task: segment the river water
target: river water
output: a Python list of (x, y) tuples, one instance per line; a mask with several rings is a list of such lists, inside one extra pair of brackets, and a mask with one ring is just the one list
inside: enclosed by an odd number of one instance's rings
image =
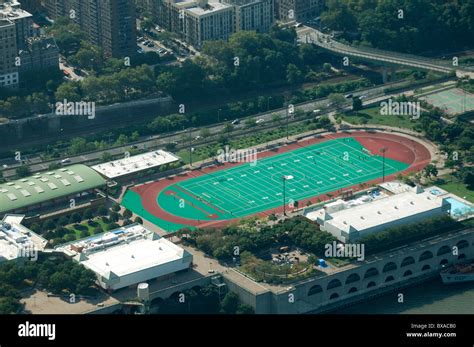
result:
[(369, 301), (339, 310), (333, 313), (340, 314), (440, 314), (474, 314), (474, 282), (449, 285), (442, 284), (441, 279), (438, 277), (427, 282), (412, 287), (406, 288), (400, 291), (403, 295), (403, 303), (398, 303), (398, 292), (390, 293)]

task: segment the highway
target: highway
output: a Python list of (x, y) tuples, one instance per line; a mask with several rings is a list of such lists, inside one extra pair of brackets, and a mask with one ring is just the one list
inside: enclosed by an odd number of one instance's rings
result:
[[(137, 142), (129, 144), (68, 157), (69, 160), (67, 165), (93, 163), (100, 161), (104, 152), (110, 153), (114, 157), (124, 155), (133, 149), (138, 150), (151, 150), (161, 148), (170, 143), (177, 143), (178, 147), (185, 147), (189, 145), (189, 138), (193, 139), (193, 146), (203, 146), (216, 140), (202, 139), (196, 140), (203, 128), (209, 129), (211, 136), (223, 133), (226, 126), (229, 122), (227, 121), (222, 123), (199, 128), (178, 131), (160, 135), (143, 137)], [(279, 127), (285, 124), (287, 108), (280, 109), (251, 116), (241, 119), (241, 123), (235, 126), (231, 136), (242, 136), (248, 133), (250, 134), (255, 132)], [(389, 95), (384, 94), (385, 89), (389, 87), (394, 88), (403, 86), (405, 81), (388, 84), (356, 91), (349, 93), (356, 97), (364, 97), (363, 102), (364, 105), (370, 104), (384, 100), (391, 96), (397, 96), (401, 94), (400, 92)], [(311, 112), (317, 109), (321, 110), (321, 115), (328, 114), (336, 109), (329, 104), (329, 98), (323, 98), (311, 101), (295, 105), (295, 110), (300, 110), (306, 112)], [(27, 164), (33, 173), (48, 170), (51, 163), (60, 163), (65, 157), (52, 160), (44, 160), (38, 155), (33, 157), (22, 158), (23, 164)], [(16, 168), (21, 165), (13, 158), (0, 161), (3, 168), (3, 177), (8, 179), (16, 175)], [(246, 131), (245, 120), (252, 117), (255, 121), (261, 120), (259, 125)], [(294, 123), (303, 121), (309, 118), (304, 117), (296, 119), (292, 119), (290, 123)], [(280, 124), (276, 124), (273, 120), (278, 115), (282, 120)], [(342, 107), (346, 107), (350, 105), (352, 101), (348, 100)]]

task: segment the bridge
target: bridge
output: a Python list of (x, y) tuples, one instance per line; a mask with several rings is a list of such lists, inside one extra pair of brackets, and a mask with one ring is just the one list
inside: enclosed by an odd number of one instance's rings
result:
[(370, 61), (383, 64), (384, 67), (391, 66), (403, 66), (444, 73), (455, 73), (458, 78), (467, 77), (474, 78), (474, 72), (454, 66), (448, 61), (395, 52), (376, 49), (368, 47), (353, 46), (341, 43), (333, 39), (331, 35), (325, 34), (311, 27), (304, 26), (297, 29), (298, 38), (298, 42), (305, 43), (312, 43), (332, 53), (344, 56), (352, 57), (367, 61)]

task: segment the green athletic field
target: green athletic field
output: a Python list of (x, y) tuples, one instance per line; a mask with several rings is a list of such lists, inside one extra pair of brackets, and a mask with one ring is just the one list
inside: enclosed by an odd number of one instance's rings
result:
[[(158, 203), (161, 208), (174, 215), (185, 218), (201, 221), (223, 220), (247, 216), (281, 206), (283, 202), (283, 176), (292, 178), (286, 180), (286, 204), (327, 193), (382, 177), (382, 158), (371, 154), (354, 138), (342, 138), (317, 144), (274, 156), (258, 160), (255, 166), (249, 163), (182, 181), (167, 188), (158, 196)], [(405, 170), (410, 165), (386, 158), (385, 163), (385, 175), (389, 175)]]

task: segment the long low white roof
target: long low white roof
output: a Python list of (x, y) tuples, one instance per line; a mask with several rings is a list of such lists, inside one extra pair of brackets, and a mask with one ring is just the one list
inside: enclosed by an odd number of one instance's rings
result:
[(150, 152), (134, 156), (97, 165), (91, 168), (108, 178), (111, 179), (153, 168), (179, 161), (180, 158), (171, 153), (161, 150)]
[(326, 223), (331, 224), (341, 230), (349, 232), (351, 227), (359, 231), (365, 230), (411, 216), (435, 209), (440, 208), (443, 204), (444, 199), (436, 196), (427, 191), (417, 194), (413, 191), (409, 191), (350, 208), (332, 213)]
[[(109, 279), (113, 276), (121, 277), (139, 272), (145, 270), (165, 265), (185, 258), (188, 254), (184, 249), (150, 231), (141, 225), (137, 224), (125, 227), (103, 234), (72, 242), (56, 248), (66, 254), (72, 256), (83, 265), (104, 278)], [(171, 273), (174, 269), (170, 268), (167, 272)]]

